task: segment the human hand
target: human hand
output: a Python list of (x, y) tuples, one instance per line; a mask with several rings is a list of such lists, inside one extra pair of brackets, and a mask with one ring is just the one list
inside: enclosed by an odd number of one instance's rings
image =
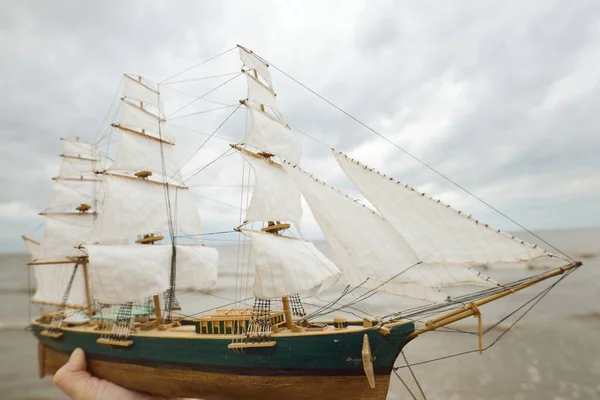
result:
[(71, 355), (69, 361), (56, 372), (54, 376), (53, 381), (56, 386), (73, 400), (159, 400), (159, 398), (139, 392), (126, 389), (107, 381), (91, 376), (86, 369), (86, 363), (84, 351), (78, 348)]

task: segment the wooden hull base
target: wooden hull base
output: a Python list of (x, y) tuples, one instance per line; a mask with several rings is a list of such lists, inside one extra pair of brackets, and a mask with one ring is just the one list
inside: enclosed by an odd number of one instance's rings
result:
[[(130, 389), (166, 397), (186, 397), (201, 398), (206, 400), (253, 399), (262, 400), (280, 398), (288, 400), (313, 400), (317, 398), (331, 398), (349, 400), (386, 400), (391, 375), (375, 375), (375, 389), (370, 387), (366, 376), (260, 376), (212, 373), (196, 371), (160, 368), (92, 359), (87, 358), (87, 369), (92, 375)], [(52, 375), (68, 361), (70, 355), (57, 351), (39, 342), (39, 367), (40, 377)]]

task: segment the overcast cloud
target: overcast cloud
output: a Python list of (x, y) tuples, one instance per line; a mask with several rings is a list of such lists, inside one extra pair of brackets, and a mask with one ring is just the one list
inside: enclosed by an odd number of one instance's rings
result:
[[(19, 235), (30, 233), (44, 221), (36, 213), (46, 208), (52, 181), (58, 170), (61, 137), (79, 136), (90, 141), (115, 142), (106, 135), (114, 113), (122, 72), (139, 74), (156, 83), (240, 43), (252, 50), (526, 226), (537, 229), (600, 225), (600, 2), (594, 0), (569, 2), (547, 1), (491, 2), (483, 1), (356, 2), (308, 1), (294, 2), (104, 1), (100, 2), (34, 1), (4, 2), (0, 14), (1, 88), (0, 107), (0, 251), (22, 251)], [(515, 229), (510, 223), (282, 75), (272, 71), (280, 108), (290, 125), (361, 161), (504, 229)], [(229, 230), (238, 224), (240, 199), (242, 163), (236, 153), (208, 167), (188, 182), (197, 195), (205, 232)], [(177, 138), (176, 154), (183, 163), (208, 136), (195, 131), (211, 133), (234, 108), (176, 119), (187, 114), (219, 106), (214, 103), (199, 101), (171, 117), (168, 128)], [(357, 197), (357, 192), (339, 170), (327, 147), (303, 135), (303, 168)], [(182, 106), (197, 96), (235, 75), (199, 81), (164, 85), (162, 92), (168, 114)], [(170, 82), (239, 71), (237, 52), (232, 52), (178, 77)], [(213, 137), (183, 169), (191, 173), (228, 149), (228, 140)], [(245, 95), (245, 83), (240, 76), (208, 96), (211, 100), (233, 105)], [(239, 109), (217, 134), (239, 142), (244, 135), (245, 114)], [(319, 231), (307, 212), (304, 235), (318, 238)]]

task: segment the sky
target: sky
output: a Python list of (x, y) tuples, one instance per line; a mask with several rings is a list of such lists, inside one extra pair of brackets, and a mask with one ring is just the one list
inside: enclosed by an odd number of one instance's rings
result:
[[(187, 69), (242, 43), (269, 62), (282, 116), (297, 131), (303, 146), (302, 168), (355, 197), (362, 197), (338, 167), (330, 152), (332, 147), (504, 230), (519, 229), (514, 224), (291, 80), (289, 75), (386, 137), (392, 142), (529, 229), (547, 229), (600, 226), (600, 112), (600, 3), (593, 0), (568, 3), (548, 0), (509, 2), (476, 1), (415, 2), (301, 1), (286, 2), (104, 1), (100, 2), (36, 1), (5, 2), (0, 13), (1, 88), (0, 107), (0, 252), (22, 252), (21, 233), (39, 238), (43, 233), (43, 218), (37, 214), (46, 209), (60, 161), (61, 137), (78, 137), (97, 144), (110, 153), (119, 143), (109, 125), (117, 116), (123, 72), (141, 75), (150, 82), (159, 83), (168, 118), (167, 128), (176, 138), (176, 155), (186, 174), (193, 174), (243, 138), (248, 120), (241, 108), (204, 144), (208, 137), (236, 107), (209, 111), (245, 98), (245, 82), (234, 74), (242, 66), (235, 50), (181, 74)], [(205, 233), (227, 231), (238, 225), (248, 193), (240, 193), (241, 174), (248, 175), (238, 154), (232, 154), (204, 168), (188, 181), (198, 205)], [(302, 224), (305, 238), (322, 237), (307, 208)], [(178, 111), (184, 105), (218, 86), (209, 96)]]

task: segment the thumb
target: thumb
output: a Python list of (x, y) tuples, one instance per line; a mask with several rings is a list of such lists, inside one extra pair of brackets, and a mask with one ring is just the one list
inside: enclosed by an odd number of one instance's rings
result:
[(97, 382), (86, 370), (86, 363), (84, 351), (78, 347), (71, 355), (69, 361), (56, 372), (53, 379), (54, 384), (61, 390), (71, 398), (81, 400), (93, 399), (93, 392)]

